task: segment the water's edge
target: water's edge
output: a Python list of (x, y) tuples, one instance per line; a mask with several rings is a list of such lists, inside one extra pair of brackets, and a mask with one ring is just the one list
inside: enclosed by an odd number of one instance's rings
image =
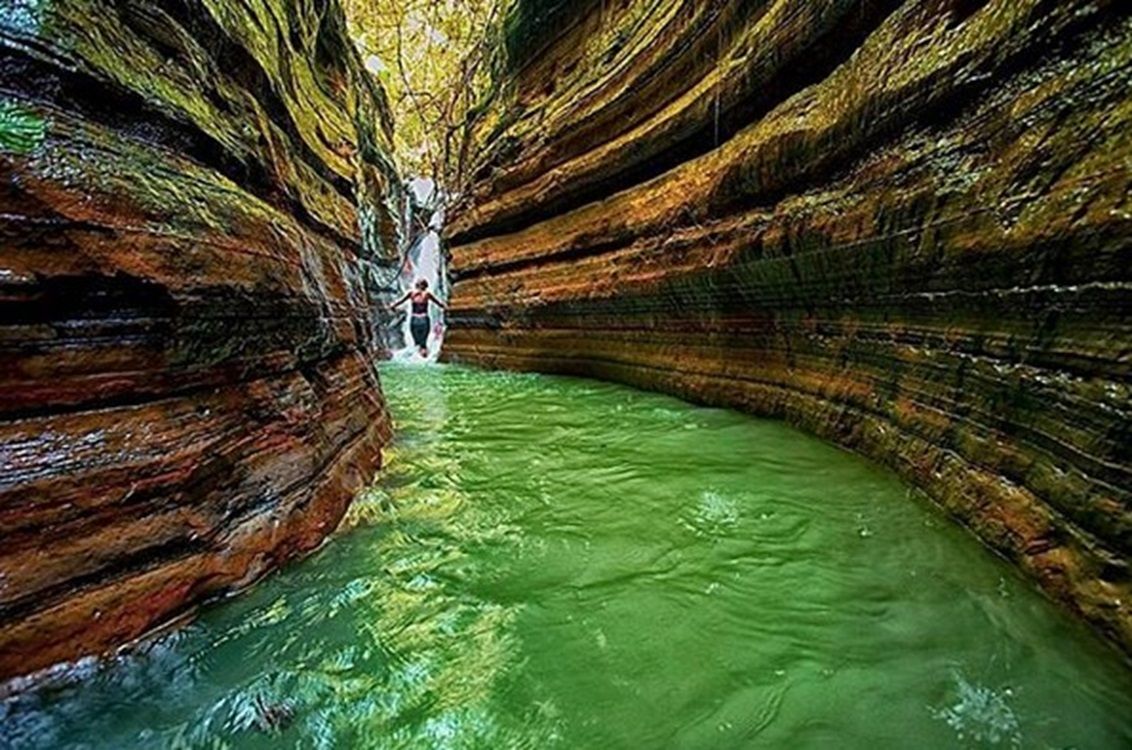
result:
[(108, 661), (88, 665), (0, 704), (0, 743), (15, 748), (248, 747), (785, 747), (927, 747), (1126, 747), (1132, 735), (1132, 675), (1094, 635), (1039, 596), (1028, 582), (884, 469), (781, 424), (596, 381), (460, 368), (387, 365), (381, 376), (399, 431), (377, 483), (355, 502), (331, 543), (236, 598), (205, 608), (196, 620)]

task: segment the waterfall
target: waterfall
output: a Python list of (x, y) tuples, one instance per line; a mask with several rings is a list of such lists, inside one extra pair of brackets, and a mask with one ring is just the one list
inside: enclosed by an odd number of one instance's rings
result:
[[(419, 280), (427, 281), (431, 292), (440, 300), (447, 302), (448, 288), (441, 232), (444, 220), (443, 193), (432, 179), (416, 178), (407, 183), (414, 209), (412, 223), (419, 216), (427, 216), (427, 221), (413, 227), (411, 244), (405, 253), (398, 280), (402, 295), (411, 291)], [(412, 341), (409, 315), (405, 313), (399, 323), (405, 347), (393, 353), (393, 358), (400, 361), (437, 362), (442, 346), (446, 320), (444, 312), (436, 306), (431, 306), (429, 313), (431, 328), (428, 344), (428, 357), (422, 359)]]

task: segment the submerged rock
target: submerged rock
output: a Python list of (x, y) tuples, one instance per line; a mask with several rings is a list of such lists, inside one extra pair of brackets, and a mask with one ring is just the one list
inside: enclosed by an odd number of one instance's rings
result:
[(551, 3), (524, 0), (509, 26), (505, 99), (482, 128), (476, 195), (449, 225), (454, 277), (448, 356), (488, 365), (604, 377), (787, 420), (891, 466), (1114, 641), (1132, 652), (1130, 399), (1128, 345), (1132, 338), (1132, 213), (1129, 209), (1132, 105), (1132, 20), (1128, 5), (1108, 0), (894, 0)]
[(275, 0), (251, 5), (220, 0), (100, 3), (83, 0), (19, 2), (0, 11), (0, 233), (0, 678), (114, 647), (317, 546), (340, 520), (351, 497), (376, 469), (390, 427), (372, 364), (375, 348), (367, 285), (372, 269), (395, 263), (398, 182), (387, 159), (389, 124), (382, 93), (364, 73), (348, 39), (339, 5)]

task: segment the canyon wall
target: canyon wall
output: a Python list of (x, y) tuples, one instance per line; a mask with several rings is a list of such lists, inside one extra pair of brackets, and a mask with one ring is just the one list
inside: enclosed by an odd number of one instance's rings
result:
[(382, 93), (361, 70), (336, 2), (309, 0), (14, 0), (0, 8), (0, 575), (0, 677), (24, 674), (56, 662), (106, 650), (188, 611), (195, 603), (236, 589), (289, 558), (315, 547), (334, 529), (355, 491), (373, 475), (390, 430), (372, 362), (376, 346), (368, 288), (396, 260), (397, 188), (388, 155), (389, 124)]
[(779, 418), (890, 466), (1127, 652), (1132, 652), (1132, 586), (1130, 580), (1132, 453), (1132, 5), (1108, 0), (613, 0), (572, 4), (526, 1), (507, 29), (507, 94), (481, 133), (476, 193), (450, 226), (454, 290), (447, 356), (484, 365), (600, 377)]

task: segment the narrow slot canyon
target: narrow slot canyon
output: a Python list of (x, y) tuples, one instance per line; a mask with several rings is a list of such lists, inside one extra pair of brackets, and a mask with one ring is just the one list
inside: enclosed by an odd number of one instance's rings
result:
[(1111, 0), (6, 0), (0, 8), (0, 748), (1128, 748), (1132, 729), (1132, 6)]

